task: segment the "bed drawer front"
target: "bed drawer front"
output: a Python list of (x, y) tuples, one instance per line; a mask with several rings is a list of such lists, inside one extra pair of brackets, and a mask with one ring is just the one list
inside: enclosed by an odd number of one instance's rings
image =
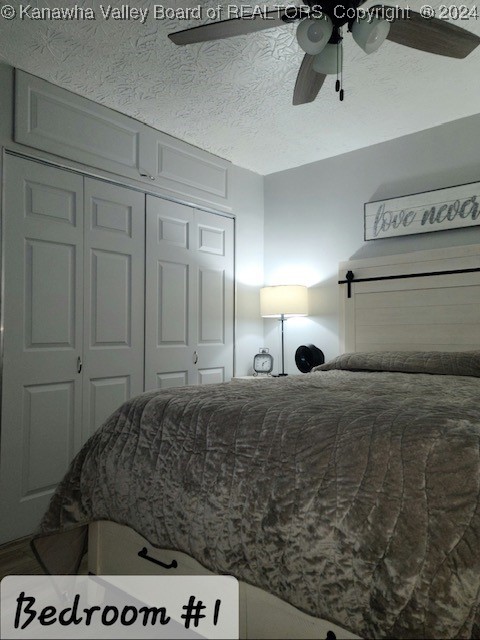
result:
[[(107, 521), (99, 521), (89, 526), (89, 541), (88, 566), (89, 572), (99, 575), (103, 574), (116, 575), (213, 575), (200, 564), (182, 552), (160, 549), (153, 547), (141, 536), (129, 528)], [(119, 537), (119, 528), (122, 532)]]

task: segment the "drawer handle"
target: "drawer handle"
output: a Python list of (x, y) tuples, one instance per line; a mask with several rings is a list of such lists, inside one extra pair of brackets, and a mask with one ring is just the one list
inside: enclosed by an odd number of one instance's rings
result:
[(146, 547), (143, 547), (141, 551), (138, 552), (138, 556), (158, 565), (166, 569), (168, 569), (177, 568), (178, 564), (176, 560), (175, 559), (168, 565), (152, 557), (148, 556), (148, 551)]
[(78, 356), (77, 361), (77, 373), (81, 373), (83, 365), (82, 360), (80, 356)]

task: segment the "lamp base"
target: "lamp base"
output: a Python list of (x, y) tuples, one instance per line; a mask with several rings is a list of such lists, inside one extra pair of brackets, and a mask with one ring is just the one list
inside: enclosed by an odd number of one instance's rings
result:
[(286, 373), (280, 373), (276, 375), (271, 376), (274, 377), (284, 377), (289, 375)]

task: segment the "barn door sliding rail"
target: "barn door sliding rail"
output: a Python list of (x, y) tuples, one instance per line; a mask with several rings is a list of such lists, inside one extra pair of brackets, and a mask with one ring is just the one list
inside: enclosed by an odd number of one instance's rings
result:
[(345, 279), (338, 281), (338, 284), (347, 284), (347, 297), (351, 299), (351, 288), (353, 283), (360, 282), (366, 282), (390, 280), (404, 279), (411, 278), (458, 274), (480, 272), (480, 267), (470, 268), (424, 272), (416, 273), (400, 274), (385, 276), (378, 276), (362, 278), (355, 278), (354, 273), (350, 270), (346, 272)]

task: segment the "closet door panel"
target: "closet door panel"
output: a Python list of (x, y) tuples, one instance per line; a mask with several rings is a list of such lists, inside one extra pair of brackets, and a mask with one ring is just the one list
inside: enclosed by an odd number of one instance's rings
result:
[(153, 177), (157, 186), (176, 194), (188, 202), (198, 202), (217, 209), (231, 210), (232, 201), (230, 184), (231, 164), (223, 159), (152, 129), (148, 128), (148, 132), (141, 144), (141, 164)]
[(189, 293), (189, 265), (176, 262), (170, 262), (158, 260), (157, 282), (158, 300), (158, 323), (157, 344), (164, 347), (173, 346), (188, 346), (189, 340), (189, 328), (188, 323), (190, 314)]
[(220, 383), (225, 382), (225, 367), (214, 367), (207, 369), (198, 369), (198, 380), (199, 384), (216, 384)]
[(20, 143), (52, 153), (58, 156), (68, 158), (92, 167), (99, 167), (108, 171), (138, 179), (141, 172), (140, 149), (143, 139), (147, 134), (147, 127), (134, 119), (17, 69), (16, 74), (15, 119), (15, 140)]
[(75, 315), (75, 290), (77, 273), (76, 264), (76, 246), (74, 245), (29, 238), (25, 240), (25, 345), (27, 349), (75, 348), (76, 329), (77, 321)]
[(166, 373), (161, 373), (157, 374), (157, 381), (156, 388), (161, 389), (184, 386), (188, 385), (188, 371), (178, 371), (180, 372)]
[(88, 437), (125, 401), (143, 391), (144, 314), (145, 204), (144, 195), (130, 189), (88, 178), (85, 181), (85, 277), (84, 352), (83, 373), (85, 378), (83, 407), (84, 421), (84, 440)]
[(234, 275), (234, 224), (233, 219), (196, 210), (195, 215), (194, 239), (195, 257), (195, 282), (198, 292), (198, 354), (199, 384), (205, 384), (229, 381), (233, 374)]
[(89, 343), (91, 348), (112, 347), (132, 347), (132, 256), (124, 253), (92, 249), (90, 253), (91, 295), (90, 314), (91, 312), (90, 325), (91, 331)]
[(54, 489), (81, 443), (81, 412), (82, 378), (77, 372), (77, 361), (82, 349), (83, 279), (83, 177), (35, 162), (7, 155), (5, 162), (5, 204), (3, 220), (4, 242), (4, 351), (2, 393), (2, 431), (0, 473), (0, 511), (10, 517), (1, 519), (0, 542), (29, 534), (38, 524)]
[(225, 319), (226, 274), (224, 269), (208, 269), (199, 267), (198, 273), (199, 307), (199, 344), (204, 345), (211, 344), (223, 345), (225, 342)]
[(89, 380), (88, 399), (90, 414), (88, 417), (90, 430), (93, 434), (113, 412), (131, 397), (130, 383), (131, 379), (130, 376), (118, 376), (93, 379)]
[(74, 454), (75, 404), (75, 390), (73, 381), (61, 382), (62, 383), (29, 385), (24, 387), (23, 399), (24, 423), (24, 448), (22, 464), (23, 468), (22, 481), (22, 492), (24, 496), (34, 496), (40, 492), (53, 489), (66, 471), (67, 466)]
[(194, 364), (194, 353), (197, 337), (197, 327), (195, 314), (196, 302), (196, 290), (191, 285), (191, 276), (192, 270), (190, 246), (193, 223), (193, 210), (189, 207), (147, 195), (146, 272), (145, 375), (145, 390), (164, 388), (197, 383), (197, 374)]
[(233, 288), (233, 220), (224, 216), (208, 213), (147, 195), (146, 295), (146, 389), (165, 388), (190, 384), (210, 384), (229, 380), (233, 374)]

